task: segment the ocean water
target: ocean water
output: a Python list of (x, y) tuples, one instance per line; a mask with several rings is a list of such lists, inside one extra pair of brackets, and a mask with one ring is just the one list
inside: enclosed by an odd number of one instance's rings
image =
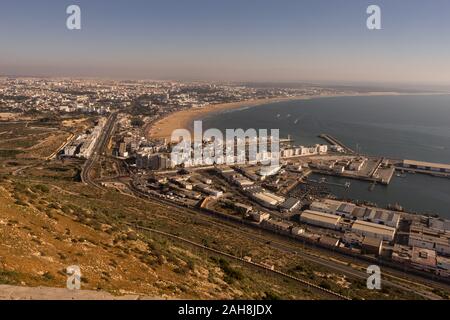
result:
[[(450, 95), (412, 95), (405, 96), (335, 97), (272, 103), (261, 106), (233, 110), (207, 115), (203, 120), (203, 129), (216, 128), (223, 130), (231, 128), (280, 129), (280, 136), (292, 135), (297, 144), (307, 145), (324, 142), (318, 135), (325, 133), (333, 135), (348, 146), (361, 153), (398, 159), (409, 159), (443, 163), (450, 163)], [(435, 213), (450, 218), (450, 179), (408, 174), (402, 178), (395, 177), (390, 186), (378, 186), (371, 192), (366, 182), (353, 181), (349, 190), (343, 190), (338, 187), (330, 189), (338, 196), (374, 202), (381, 206), (398, 203), (411, 211), (426, 213)]]

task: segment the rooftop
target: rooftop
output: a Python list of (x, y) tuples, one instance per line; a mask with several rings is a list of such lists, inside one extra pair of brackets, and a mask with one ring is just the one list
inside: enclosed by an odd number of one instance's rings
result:
[(332, 224), (336, 224), (340, 221), (341, 217), (336, 215), (315, 211), (309, 210), (305, 210), (301, 215), (302, 220), (303, 219), (308, 219)]
[(420, 161), (410, 160), (404, 160), (403, 163), (405, 165), (409, 165), (427, 167), (434, 168), (438, 168), (450, 170), (450, 165), (448, 164), (433, 163)]
[(352, 229), (358, 229), (356, 230), (371, 232), (385, 235), (392, 236), (395, 234), (395, 228), (390, 227), (383, 225), (378, 224), (365, 221), (358, 220), (353, 223)]
[(412, 251), (412, 259), (411, 257), (412, 262), (418, 264), (431, 267), (436, 267), (436, 252), (433, 250), (426, 249), (415, 247), (414, 247)]

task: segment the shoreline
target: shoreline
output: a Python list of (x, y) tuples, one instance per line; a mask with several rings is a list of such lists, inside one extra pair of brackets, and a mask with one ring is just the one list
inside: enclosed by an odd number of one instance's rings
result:
[(255, 99), (236, 102), (216, 104), (201, 108), (192, 108), (171, 113), (163, 118), (158, 120), (154, 123), (146, 130), (145, 135), (151, 139), (166, 139), (170, 140), (173, 131), (177, 129), (186, 129), (191, 131), (193, 122), (197, 120), (200, 120), (207, 115), (218, 113), (223, 111), (243, 108), (248, 107), (254, 107), (270, 103), (302, 99), (302, 97), (285, 97), (287, 98), (279, 97), (281, 98), (259, 99)]
[[(413, 93), (387, 92), (367, 92), (365, 93), (353, 93), (331, 94), (311, 96), (305, 96), (285, 97), (261, 99), (254, 99), (236, 102), (216, 104), (201, 108), (192, 108), (171, 113), (164, 117), (158, 120), (147, 128), (144, 129), (146, 137), (150, 139), (165, 139), (170, 140), (173, 131), (177, 129), (186, 129), (192, 132), (193, 121), (201, 120), (206, 116), (224, 111), (257, 106), (286, 101), (291, 101), (306, 100), (322, 98), (347, 97), (360, 97), (383, 96), (427, 95), (433, 95), (433, 93)], [(442, 93), (434, 93), (435, 94), (444, 94)]]

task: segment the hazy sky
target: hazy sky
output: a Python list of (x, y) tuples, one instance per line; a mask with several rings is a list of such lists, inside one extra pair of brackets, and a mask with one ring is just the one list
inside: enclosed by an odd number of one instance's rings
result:
[[(450, 84), (450, 0), (444, 0), (244, 0), (104, 0), (69, 1), (63, 0), (0, 0), (0, 74), (17, 75), (54, 75), (159, 79), (275, 81), (393, 82)], [(82, 31), (71, 31), (66, 29), (66, 6), (77, 3), (82, 9)], [(382, 30), (371, 31), (366, 28), (366, 7), (371, 4), (378, 4), (382, 10)]]

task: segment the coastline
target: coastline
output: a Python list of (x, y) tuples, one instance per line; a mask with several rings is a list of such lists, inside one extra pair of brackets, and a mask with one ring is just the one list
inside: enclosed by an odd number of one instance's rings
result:
[(409, 95), (417, 95), (434, 94), (432, 93), (410, 93), (388, 92), (367, 92), (365, 93), (353, 93), (331, 94), (311, 96), (301, 96), (285, 97), (262, 99), (255, 99), (229, 103), (216, 104), (201, 108), (192, 108), (185, 110), (174, 112), (158, 120), (146, 129), (145, 127), (145, 136), (150, 139), (165, 139), (170, 140), (173, 131), (177, 129), (186, 129), (192, 132), (192, 126), (194, 121), (200, 120), (208, 115), (224, 111), (249, 107), (255, 107), (272, 103), (287, 101), (307, 100), (311, 99), (341, 97), (372, 96), (386, 96)]
[(159, 120), (146, 130), (146, 137), (153, 139), (170, 139), (173, 131), (177, 129), (184, 129), (191, 130), (193, 122), (197, 120), (200, 120), (207, 115), (223, 111), (248, 107), (253, 107), (270, 103), (303, 99), (299, 96), (297, 97), (276, 98), (264, 99), (257, 99), (228, 103), (216, 104), (201, 108), (195, 108), (174, 112)]

